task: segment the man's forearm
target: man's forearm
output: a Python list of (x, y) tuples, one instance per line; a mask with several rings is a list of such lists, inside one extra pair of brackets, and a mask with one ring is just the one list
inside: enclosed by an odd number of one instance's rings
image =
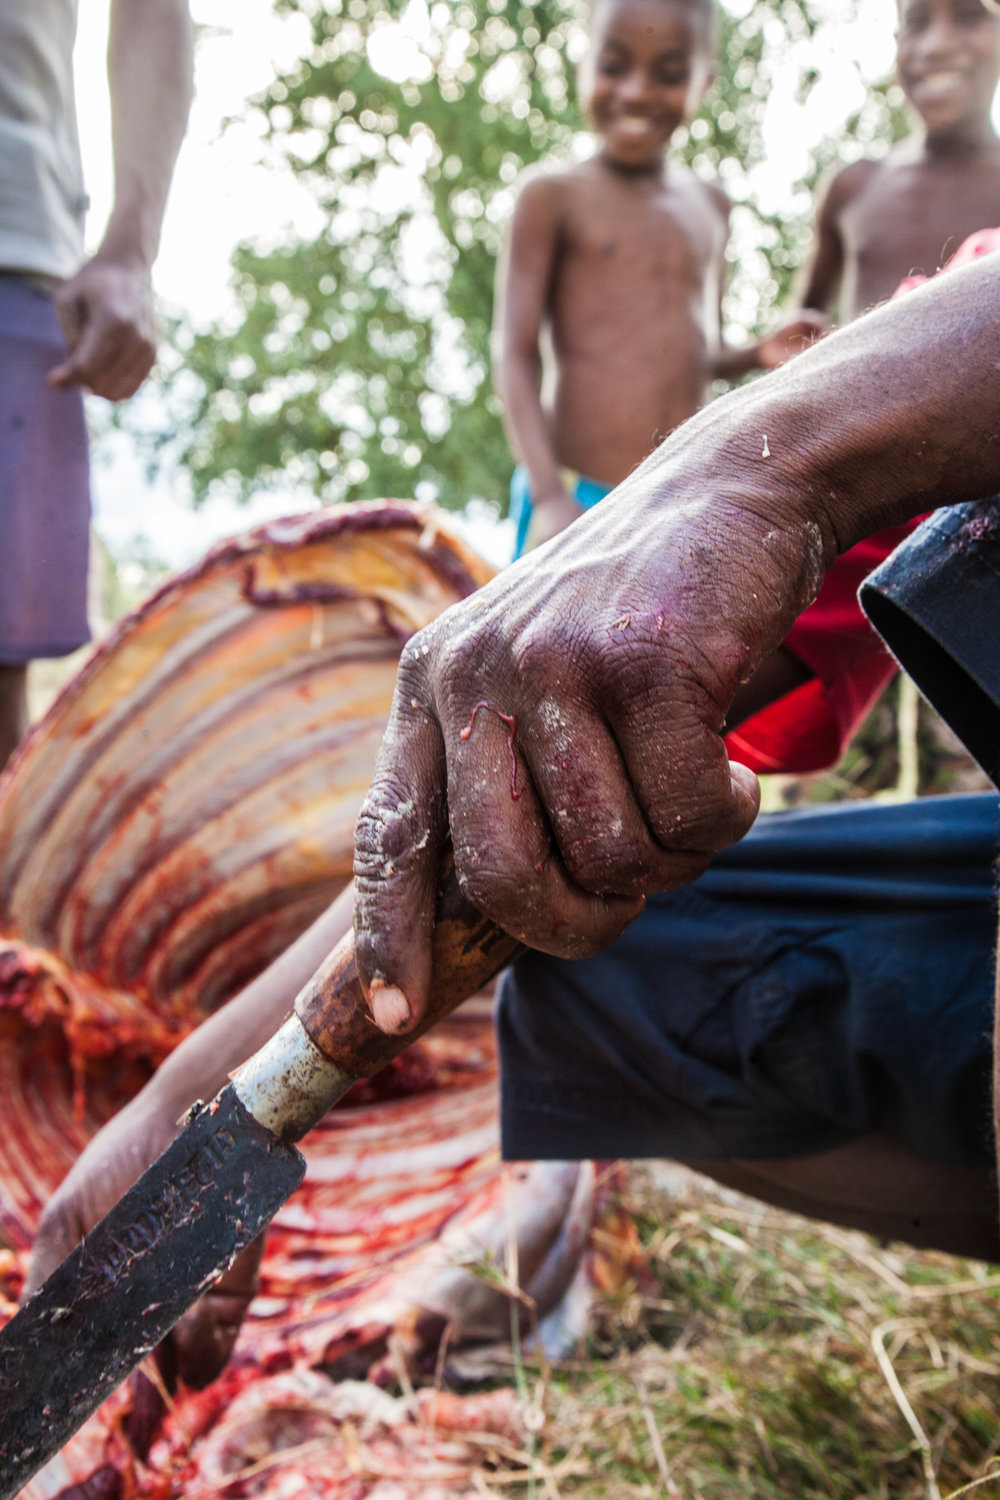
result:
[(185, 129), (192, 95), (192, 37), (187, 0), (112, 0), (108, 56), (108, 72), (111, 97), (115, 186), (114, 203), (99, 253), (150, 267), (155, 259), (171, 177)]
[[(668, 446), (676, 460), (678, 441), (694, 454), (721, 429), (727, 436), (720, 479), (732, 472), (747, 479), (751, 505), (783, 519), (797, 510), (823, 529), (825, 545), (838, 553), (875, 531), (936, 506), (980, 497), (1000, 488), (1000, 256), (989, 256), (972, 266), (946, 276), (878, 310), (828, 338), (779, 371), (709, 407), (681, 429)], [(735, 429), (729, 415), (739, 411)]]

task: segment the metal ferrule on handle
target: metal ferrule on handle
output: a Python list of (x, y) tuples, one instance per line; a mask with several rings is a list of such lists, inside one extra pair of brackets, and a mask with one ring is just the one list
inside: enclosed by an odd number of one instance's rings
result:
[(449, 859), (442, 871), (432, 949), (431, 1007), (416, 1028), (402, 1036), (382, 1033), (373, 1022), (358, 976), (352, 934), (342, 941), (296, 998), (294, 1012), (273, 1037), (234, 1073), (231, 1084), (248, 1113), (284, 1143), (301, 1139), (358, 1080), (377, 1072), (487, 981), (519, 950), (520, 945), (477, 911), (463, 896)]
[(294, 1145), (358, 1079), (378, 1071), (509, 962), (521, 946), (473, 909), (463, 896), (449, 861), (443, 866), (432, 949), (431, 1006), (416, 1028), (405, 1036), (387, 1036), (374, 1025), (358, 979), (352, 938), (346, 938), (296, 999), (295, 1012), (210, 1104), (199, 1107), (181, 1134), (66, 1259), (0, 1333), (0, 1500), (10, 1500), (182, 1316), (200, 1294), (259, 1234), (302, 1179), (306, 1164)]
[(232, 1085), (244, 1108), (260, 1123), (281, 1139), (299, 1140), (352, 1088), (358, 1077), (346, 1072), (321, 1051), (312, 1040), (298, 1015), (294, 1012), (268, 1042), (233, 1074)]

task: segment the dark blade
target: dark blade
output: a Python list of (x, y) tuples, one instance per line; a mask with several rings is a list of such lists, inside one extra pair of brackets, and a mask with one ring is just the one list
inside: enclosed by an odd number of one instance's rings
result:
[(230, 1085), (201, 1112), (0, 1332), (0, 1500), (10, 1500), (156, 1345), (199, 1296), (259, 1234), (303, 1178), (306, 1163), (294, 1146), (283, 1144), (245, 1110)]

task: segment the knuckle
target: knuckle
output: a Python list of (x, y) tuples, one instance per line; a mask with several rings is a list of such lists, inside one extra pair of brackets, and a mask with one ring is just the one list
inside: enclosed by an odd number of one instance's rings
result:
[[(479, 843), (457, 840), (454, 844), (455, 870), (464, 894), (477, 909), (499, 917), (501, 913), (512, 914), (525, 904), (527, 895), (524, 884), (513, 875), (510, 869), (501, 868), (484, 861)], [(526, 900), (530, 906), (530, 896)]]
[(519, 682), (534, 690), (536, 696), (547, 696), (551, 690), (554, 668), (571, 690), (578, 679), (578, 666), (587, 663), (590, 657), (589, 630), (570, 613), (551, 621), (541, 619), (529, 622), (520, 630), (512, 651), (512, 658)]
[(393, 713), (398, 711), (398, 705), (411, 701), (412, 695), (421, 688), (426, 674), (426, 659), (427, 643), (422, 640), (423, 631), (410, 638), (404, 646), (399, 657)]
[(588, 829), (561, 850), (568, 874), (581, 889), (595, 895), (628, 894), (646, 892), (653, 876), (652, 861), (625, 838), (623, 823), (619, 820), (611, 831)]
[(373, 782), (359, 812), (355, 828), (355, 878), (362, 882), (381, 881), (403, 872), (407, 864), (426, 849), (430, 841), (432, 830), (430, 823), (420, 812), (411, 791), (398, 776), (386, 775)]
[(456, 875), (464, 894), (476, 910), (491, 918), (496, 924), (522, 941), (530, 941), (540, 925), (548, 921), (548, 915), (538, 882), (522, 878), (508, 865), (501, 866), (483, 859), (481, 846), (466, 842), (455, 844), (454, 851)]

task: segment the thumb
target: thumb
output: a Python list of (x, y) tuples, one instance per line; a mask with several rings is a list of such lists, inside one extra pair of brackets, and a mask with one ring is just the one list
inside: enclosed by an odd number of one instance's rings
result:
[(70, 295), (56, 296), (55, 306), (68, 351), (67, 358), (49, 372), (47, 380), (50, 386), (64, 387), (82, 383), (82, 364), (79, 347), (84, 338), (90, 314), (88, 301), (81, 292)]
[(33, 1295), (81, 1240), (85, 1231), (84, 1227), (72, 1213), (64, 1211), (58, 1203), (53, 1203), (44, 1213), (38, 1227), (23, 1293), (24, 1298)]

